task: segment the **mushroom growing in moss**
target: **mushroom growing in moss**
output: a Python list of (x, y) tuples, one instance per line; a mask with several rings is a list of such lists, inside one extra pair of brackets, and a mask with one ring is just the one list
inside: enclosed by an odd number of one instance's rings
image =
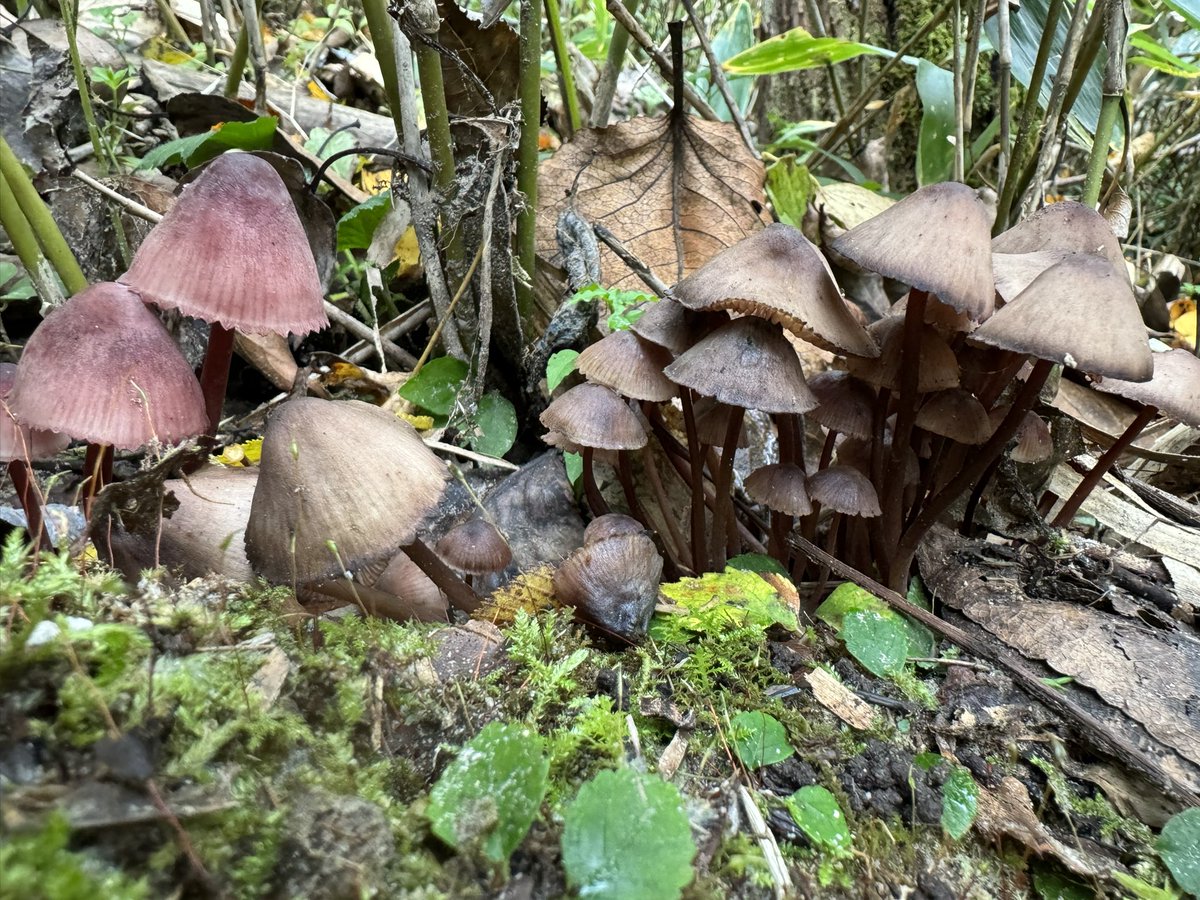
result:
[(51, 546), (50, 534), (44, 523), (41, 496), (32, 475), (30, 463), (53, 456), (68, 446), (71, 439), (64, 434), (44, 430), (28, 428), (18, 424), (8, 406), (8, 397), (15, 379), (17, 366), (10, 363), (0, 363), (0, 463), (7, 463), (7, 473), (26, 516), (26, 528), (35, 546), (45, 540), (47, 546)]

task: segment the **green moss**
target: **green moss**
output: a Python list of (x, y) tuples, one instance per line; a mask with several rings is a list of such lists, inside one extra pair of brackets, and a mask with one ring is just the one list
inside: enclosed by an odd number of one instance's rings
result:
[(69, 849), (69, 826), (61, 816), (52, 816), (39, 832), (24, 834), (7, 834), (0, 848), (0, 896), (25, 900), (90, 900), (109, 897), (136, 900), (150, 895), (144, 879), (133, 879), (95, 859)]

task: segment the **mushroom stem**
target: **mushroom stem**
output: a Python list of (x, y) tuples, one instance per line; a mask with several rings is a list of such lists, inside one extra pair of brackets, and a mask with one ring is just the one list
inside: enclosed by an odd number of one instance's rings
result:
[(903, 514), (905, 456), (916, 417), (921, 357), (921, 338), (928, 292), (914, 288), (909, 293), (904, 326), (899, 400), (895, 427), (892, 437), (889, 462), (886, 468), (891, 475), (883, 485), (876, 484), (877, 489), (881, 488), (882, 519), (881, 524), (883, 539), (887, 545), (893, 545), (899, 537), (902, 528)]
[(702, 449), (697, 434), (692, 393), (689, 388), (680, 387), (680, 395), (687, 440), (687, 445), (691, 474), (690, 481), (691, 495), (690, 521), (691, 533), (691, 551), (696, 571), (700, 572), (705, 555), (705, 526)]
[(446, 596), (452, 606), (469, 614), (474, 612), (482, 602), (480, 596), (449, 567), (426, 545), (419, 539), (414, 539), (412, 543), (402, 548), (408, 556), (434, 583)]
[(83, 470), (85, 490), (83, 502), (84, 517), (90, 521), (92, 508), (96, 497), (106, 484), (112, 481), (113, 469), (113, 448), (109, 445), (89, 443), (86, 450)]
[(607, 514), (611, 511), (599, 490), (594, 476), (594, 448), (584, 446), (582, 454), (582, 474), (585, 496), (593, 516), (598, 516)]
[(823, 470), (828, 467), (833, 457), (833, 453), (835, 448), (837, 432), (831, 429), (828, 432), (822, 447), (817, 469), (819, 471)]
[(722, 449), (718, 471), (714, 486), (715, 505), (710, 550), (710, 558), (713, 571), (722, 571), (725, 567), (727, 544), (726, 526), (734, 516), (732, 489), (733, 465), (745, 410), (739, 406), (732, 406), (729, 413), (724, 445)]
[(643, 466), (659, 507), (661, 516), (668, 534), (672, 555), (676, 557), (676, 562), (694, 571), (694, 564), (691, 558), (685, 541), (679, 529), (668, 497), (655, 461), (651, 445), (647, 444), (642, 450)]
[(969, 536), (973, 528), (975, 514), (984, 493), (1003, 457), (1002, 455), (994, 458), (987, 468), (973, 487), (964, 511), (963, 519), (960, 528), (960, 533)]
[(629, 508), (630, 515), (649, 530), (656, 530), (654, 525), (639, 502), (634, 481), (629, 451), (621, 450), (617, 452), (618, 467), (617, 465), (618, 476), (626, 502)]
[(992, 462), (1004, 449), (1020, 427), (1025, 415), (1037, 399), (1054, 366), (1052, 361), (1038, 359), (1029, 377), (1014, 399), (1008, 414), (988, 439), (939, 493), (931, 497), (913, 523), (902, 535), (890, 562), (888, 574), (892, 588), (902, 592), (907, 581), (913, 558), (920, 540), (957, 498), (979, 478)]
[(204, 397), (206, 414), (209, 422), (208, 435), (216, 435), (219, 426), (233, 351), (235, 335), (234, 331), (214, 322), (210, 326), (209, 338), (200, 378), (201, 387)]
[(40, 546), (53, 547), (52, 541), (44, 520), (38, 488), (31, 476), (28, 464), (22, 459), (13, 459), (8, 463), (7, 470), (17, 496), (26, 516), (27, 528), (35, 553)]
[(1145, 405), (1126, 429), (1101, 457), (1071, 494), (1055, 517), (1052, 523), (1054, 527), (1063, 528), (1068, 527), (1082, 504), (1116, 462), (1120, 455), (1125, 451), (1157, 413), (1159, 409), (1152, 405)]

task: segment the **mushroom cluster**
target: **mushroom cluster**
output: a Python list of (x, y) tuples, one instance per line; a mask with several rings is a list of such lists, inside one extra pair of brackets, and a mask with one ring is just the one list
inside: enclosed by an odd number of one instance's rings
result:
[[(864, 329), (851, 313), (823, 256), (797, 229), (777, 223), (720, 253), (648, 308), (630, 331), (611, 334), (590, 347), (577, 360), (586, 382), (560, 393), (542, 416), (548, 444), (582, 452), (586, 499), (597, 517), (610, 511), (595, 474), (596, 463), (612, 463), (629, 511), (658, 541), (670, 565), (682, 571), (720, 570), (736, 552), (765, 549), (800, 578), (806, 561), (791, 548), (790, 533), (815, 540), (823, 530), (827, 549), (898, 588), (906, 586), (915, 549), (924, 534), (969, 495), (974, 506), (1003, 455), (1028, 463), (1050, 456), (1050, 432), (1036, 408), (1051, 371), (1060, 366), (1143, 405), (1133, 435), (1159, 410), (1188, 422), (1197, 415), (1198, 361), (1184, 352), (1152, 355), (1117, 241), (1100, 215), (1078, 203), (1056, 203), (992, 240), (989, 213), (973, 191), (960, 183), (927, 186), (839, 237), (831, 246), (840, 261), (909, 287), (890, 315)], [(749, 473), (739, 492), (733, 488), (733, 464), (748, 409), (769, 414), (778, 438), (778, 459)], [(794, 344), (800, 340), (835, 353), (833, 369), (807, 377)], [(656, 455), (681, 481), (691, 503), (684, 513), (672, 508), (655, 464)], [(1079, 489), (1085, 494), (1133, 436), (1125, 435)], [(660, 508), (652, 515), (636, 489), (639, 475), (649, 484)], [(1067, 522), (1079, 504), (1072, 497), (1057, 518)]]

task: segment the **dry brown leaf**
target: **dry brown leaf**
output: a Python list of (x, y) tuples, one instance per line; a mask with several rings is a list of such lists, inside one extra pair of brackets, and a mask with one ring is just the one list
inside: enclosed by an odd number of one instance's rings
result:
[[(501, 20), (487, 27), (450, 0), (439, 0), (437, 7), (442, 22), (437, 35), (437, 42), (453, 55), (442, 54), (441, 59), (446, 102), (451, 115), (470, 117), (495, 114), (497, 110), (516, 99), (519, 79), (519, 39), (515, 31)], [(490, 101), (480, 90), (481, 85), (491, 96)], [(478, 82), (466, 75), (468, 71), (478, 77)]]
[[(675, 166), (676, 146), (670, 117), (641, 117), (598, 129), (588, 128), (579, 132), (540, 167), (537, 242), (539, 259), (557, 267), (561, 261), (554, 234), (558, 217), (569, 206), (588, 221), (603, 224), (666, 283), (674, 283), (709, 260), (714, 254), (762, 228), (770, 220), (765, 211), (763, 164), (749, 153), (732, 124), (683, 117), (678, 144), (679, 165)], [(607, 247), (601, 246), (601, 279), (607, 287), (638, 288), (642, 283)]]

